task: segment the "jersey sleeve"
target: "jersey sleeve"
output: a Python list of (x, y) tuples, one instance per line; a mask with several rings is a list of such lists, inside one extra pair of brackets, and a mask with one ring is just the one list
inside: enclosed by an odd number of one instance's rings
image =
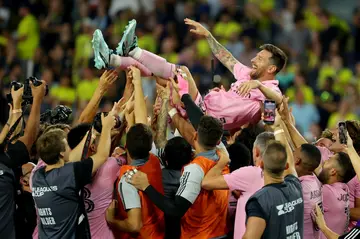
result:
[(182, 175), (180, 179), (180, 185), (176, 194), (178, 196), (180, 196), (186, 199), (193, 204), (195, 201), (201, 190), (201, 183), (204, 177), (204, 172), (201, 167), (197, 164), (193, 163), (184, 167), (184, 170)]
[(246, 205), (246, 212), (247, 218), (252, 217), (258, 217), (264, 219), (266, 222), (266, 216), (263, 209), (262, 208), (260, 204), (256, 198), (250, 198)]
[(249, 80), (249, 75), (251, 71), (251, 69), (245, 65), (239, 62), (234, 65), (234, 78), (239, 81)]
[(121, 199), (123, 205), (125, 210), (129, 210), (135, 208), (141, 208), (141, 204), (140, 197), (138, 193), (138, 190), (132, 185), (126, 182), (125, 177), (126, 176), (122, 176), (118, 185), (118, 187), (117, 189)]
[(249, 167), (243, 167), (236, 170), (229, 174), (224, 175), (224, 179), (226, 182), (228, 186), (230, 191), (237, 190), (244, 192), (248, 191), (249, 189), (252, 185), (252, 176), (251, 178), (252, 173), (253, 172), (249, 171)]

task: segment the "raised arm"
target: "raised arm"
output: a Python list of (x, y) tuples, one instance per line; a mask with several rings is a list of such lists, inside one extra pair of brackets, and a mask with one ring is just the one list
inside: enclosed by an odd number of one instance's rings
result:
[(194, 27), (194, 29), (191, 29), (190, 32), (202, 36), (206, 38), (213, 53), (219, 61), (233, 73), (234, 71), (234, 67), (238, 62), (232, 54), (214, 38), (210, 32), (203, 26), (200, 23), (187, 18), (184, 20), (187, 25)]
[[(22, 114), (22, 111), (21, 106), (23, 93), (24, 87), (20, 88), (21, 89), (15, 90), (13, 86), (11, 90), (11, 95), (13, 100), (13, 104), (9, 104), (10, 108), (9, 113), (9, 117), (7, 122), (0, 134), (0, 143), (2, 143), (6, 137), (6, 136), (11, 128), (19, 118)], [(22, 125), (21, 120), (20, 122), (15, 130), (11, 136), (16, 135), (21, 132)]]
[(167, 142), (166, 138), (167, 132), (167, 124), (168, 110), (168, 106), (170, 94), (170, 89), (169, 82), (166, 88), (159, 86), (158, 87), (160, 92), (159, 94), (162, 100), (161, 101), (161, 106), (160, 111), (157, 117), (157, 121), (156, 132), (154, 141), (157, 148), (164, 148)]
[(296, 148), (302, 147), (300, 146), (303, 144), (308, 143), (296, 128), (290, 111), (288, 105), (288, 97), (283, 97), (282, 104), (281, 108), (279, 112), (283, 121), (284, 125), (286, 126), (293, 143)]
[(282, 121), (278, 111), (276, 113), (276, 118), (275, 122), (273, 126), (275, 138), (278, 142), (279, 141), (285, 146), (287, 155), (287, 161), (289, 166), (287, 170), (285, 170), (284, 175), (285, 176), (291, 174), (297, 176), (297, 173), (295, 169), (295, 165), (294, 160), (293, 153), (287, 140), (286, 137), (285, 133), (282, 127), (281, 128), (281, 123)]
[(101, 116), (102, 126), (101, 137), (100, 135), (99, 145), (97, 149), (97, 153), (93, 156), (91, 157), (93, 160), (93, 168), (92, 173), (95, 173), (100, 166), (106, 161), (110, 154), (111, 142), (111, 130), (115, 125), (116, 124), (114, 111), (111, 111), (105, 118), (103, 114)]
[(35, 141), (39, 131), (40, 119), (40, 110), (42, 101), (45, 95), (46, 84), (45, 81), (40, 81), (43, 83), (39, 86), (35, 87), (31, 81), (30, 84), (33, 97), (33, 103), (31, 109), (29, 118), (28, 123), (25, 129), (24, 136), (20, 137), (19, 140), (25, 144), (29, 152), (30, 152), (31, 149)]
[(97, 112), (100, 103), (103, 97), (107, 91), (112, 85), (117, 78), (118, 76), (116, 71), (111, 70), (107, 70), (101, 75), (100, 79), (99, 84), (94, 94), (89, 102), (85, 108), (82, 112), (79, 118), (78, 123), (92, 123), (93, 120)]
[(360, 180), (360, 158), (358, 154), (353, 146), (353, 141), (348, 133), (347, 138), (347, 148), (345, 149), (347, 154), (349, 155), (351, 162), (356, 173), (358, 180)]
[(138, 68), (131, 66), (130, 68), (132, 76), (132, 80), (134, 87), (134, 97), (135, 104), (134, 109), (135, 119), (135, 123), (141, 123), (146, 125), (148, 124), (146, 103), (144, 99), (144, 93), (143, 93), (141, 77), (140, 71)]

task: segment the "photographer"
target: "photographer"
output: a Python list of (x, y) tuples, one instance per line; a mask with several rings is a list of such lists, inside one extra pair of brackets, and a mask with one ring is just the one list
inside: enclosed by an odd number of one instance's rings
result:
[[(12, 141), (7, 145), (2, 144), (0, 154), (0, 238), (7, 238), (11, 239), (15, 238), (14, 216), (15, 206), (15, 188), (17, 184), (13, 170), (18, 168), (29, 161), (29, 152), (36, 138), (38, 132), (40, 117), (40, 109), (41, 103), (45, 94), (46, 85), (42, 80), (42, 84), (36, 87), (30, 81), (30, 85), (33, 98), (33, 102), (27, 126), (25, 129), (24, 135), (12, 144)], [(17, 91), (12, 91), (14, 112), (12, 112), (14, 118), (10, 121), (15, 122), (16, 114), (21, 113), (21, 103), (22, 89), (18, 89)]]
[(89, 224), (87, 219), (84, 205), (79, 193), (83, 187), (91, 182), (92, 176), (103, 163), (105, 163), (109, 155), (111, 142), (110, 133), (116, 122), (114, 115), (117, 113), (113, 110), (105, 118), (102, 114), (102, 130), (99, 142), (99, 146), (96, 154), (80, 162), (68, 163), (70, 149), (66, 139), (66, 135), (64, 131), (60, 130), (52, 130), (42, 135), (37, 142), (37, 150), (41, 159), (47, 164), (43, 167), (35, 171), (32, 180), (32, 192), (37, 208), (40, 219), (38, 224), (39, 230), (39, 238), (90, 238)]

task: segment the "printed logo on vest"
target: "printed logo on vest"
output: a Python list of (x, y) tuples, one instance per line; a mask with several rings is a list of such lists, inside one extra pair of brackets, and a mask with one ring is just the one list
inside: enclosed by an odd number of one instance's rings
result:
[(298, 199), (291, 202), (288, 202), (284, 204), (277, 205), (276, 207), (278, 211), (278, 216), (279, 216), (292, 212), (295, 208), (295, 206), (302, 203), (303, 201), (303, 199), (302, 198), (298, 198)]

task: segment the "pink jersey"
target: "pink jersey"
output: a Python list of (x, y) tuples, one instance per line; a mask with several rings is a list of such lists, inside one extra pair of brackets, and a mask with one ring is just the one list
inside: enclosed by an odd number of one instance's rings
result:
[(315, 175), (306, 175), (299, 178), (302, 186), (304, 205), (304, 232), (303, 239), (320, 239), (320, 232), (318, 228), (316, 228), (313, 220), (311, 215), (314, 208), (317, 203), (321, 207), (322, 201), (321, 184)]
[[(351, 180), (347, 183), (347, 184), (349, 188), (349, 196), (350, 208), (354, 208), (356, 199), (360, 199), (360, 182), (357, 176), (356, 176)], [(351, 230), (357, 223), (357, 221), (351, 221), (349, 225), (348, 231), (349, 230)], [(359, 207), (360, 207), (360, 205), (356, 205)]]
[(85, 186), (85, 196), (84, 194), (85, 207), (87, 208), (89, 224), (90, 224), (91, 238), (95, 239), (99, 239), (104, 238), (110, 239), (115, 238), (107, 223), (105, 216), (106, 210), (109, 206), (113, 198), (114, 186), (115, 181), (119, 175), (119, 172), (121, 163), (116, 158), (110, 157), (105, 163), (96, 173), (93, 178), (92, 183)]
[[(331, 230), (340, 235), (347, 231), (349, 219), (349, 189), (347, 185), (343, 183), (338, 182), (333, 184), (324, 184), (322, 188), (323, 200), (324, 217), (327, 225)], [(321, 238), (326, 239), (326, 238), (321, 232)]]
[[(234, 76), (237, 81), (231, 85), (231, 89), (228, 91), (222, 90), (216, 91), (212, 91), (204, 97), (204, 104), (208, 115), (212, 116), (221, 120), (224, 124), (224, 129), (227, 130), (237, 128), (245, 124), (259, 121), (261, 117), (261, 104), (265, 99), (265, 97), (259, 89), (252, 89), (249, 96), (239, 96), (236, 92), (240, 85), (245, 82), (251, 80), (250, 75), (251, 69), (241, 63), (237, 63), (234, 67)], [(262, 84), (280, 94), (282, 93), (278, 87), (278, 80), (262, 81)]]
[(261, 189), (264, 185), (263, 173), (261, 167), (249, 166), (247, 167), (242, 167), (234, 171), (230, 174), (224, 175), (224, 178), (228, 186), (230, 191), (237, 190), (241, 191), (241, 195), (238, 200), (236, 212), (234, 234), (234, 239), (241, 239), (246, 231), (246, 217), (245, 206), (249, 198), (256, 192)]

